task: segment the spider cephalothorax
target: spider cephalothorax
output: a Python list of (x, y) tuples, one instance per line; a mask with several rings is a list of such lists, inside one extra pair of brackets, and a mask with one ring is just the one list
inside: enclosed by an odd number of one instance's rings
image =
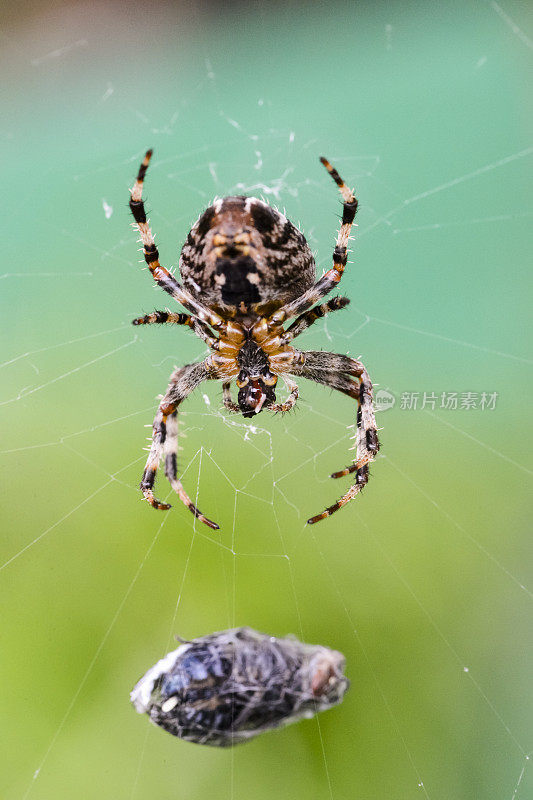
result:
[[(170, 484), (194, 515), (213, 529), (219, 526), (202, 515), (189, 498), (177, 476), (177, 410), (182, 400), (204, 380), (218, 379), (223, 385), (223, 403), (228, 410), (250, 418), (264, 409), (281, 413), (293, 407), (298, 397), (298, 386), (289, 376), (302, 376), (337, 390), (357, 400), (356, 431), (356, 458), (350, 466), (332, 475), (335, 479), (355, 472), (355, 481), (339, 501), (307, 521), (313, 523), (325, 518), (356, 496), (368, 481), (369, 462), (375, 457), (379, 447), (372, 403), (372, 386), (364, 365), (348, 356), (320, 351), (299, 351), (290, 343), (319, 318), (348, 304), (349, 300), (340, 296), (316, 306), (338, 283), (346, 266), (348, 241), (358, 202), (327, 159), (320, 159), (338, 186), (343, 199), (343, 214), (331, 269), (316, 281), (314, 259), (304, 236), (283, 214), (254, 197), (234, 196), (216, 200), (194, 224), (181, 251), (179, 267), (184, 287), (159, 262), (159, 254), (145, 213), (142, 192), (144, 178), (152, 153), (150, 149), (143, 160), (131, 195), (130, 208), (140, 233), (145, 259), (157, 284), (178, 301), (188, 313), (158, 311), (135, 320), (133, 324), (171, 323), (189, 326), (212, 350), (204, 361), (178, 368), (173, 374), (154, 421), (152, 444), (140, 486), (146, 499), (154, 508), (167, 509), (171, 506), (154, 498), (153, 487), (161, 458)], [(290, 392), (283, 403), (276, 402), (275, 388), (280, 376)], [(230, 383), (234, 379), (238, 388), (237, 404), (231, 398)]]

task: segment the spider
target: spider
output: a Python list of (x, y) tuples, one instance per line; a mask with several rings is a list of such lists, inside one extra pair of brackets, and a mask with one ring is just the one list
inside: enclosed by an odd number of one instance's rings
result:
[[(356, 460), (349, 466), (330, 477), (338, 478), (355, 473), (354, 483), (337, 502), (306, 522), (313, 524), (328, 517), (358, 495), (369, 479), (369, 463), (376, 455), (379, 445), (372, 401), (372, 384), (363, 363), (344, 355), (320, 351), (301, 351), (292, 346), (293, 340), (323, 315), (346, 307), (350, 300), (338, 296), (316, 306), (340, 281), (347, 262), (347, 245), (359, 201), (325, 157), (320, 159), (340, 190), (343, 202), (342, 220), (333, 254), (333, 266), (317, 280), (314, 258), (304, 236), (282, 213), (256, 198), (234, 195), (217, 200), (202, 213), (189, 232), (178, 261), (183, 285), (159, 262), (159, 254), (147, 219), (142, 196), (143, 183), (153, 150), (148, 150), (140, 166), (129, 205), (142, 241), (144, 257), (156, 284), (178, 301), (188, 313), (157, 311), (133, 320), (134, 325), (170, 323), (187, 326), (212, 350), (205, 360), (175, 369), (154, 420), (152, 442), (140, 485), (144, 498), (156, 509), (167, 510), (171, 506), (155, 498), (153, 489), (157, 471), (162, 458), (170, 485), (197, 519), (216, 530), (220, 526), (203, 515), (190, 499), (177, 475), (178, 409), (183, 400), (204, 380), (222, 380), (223, 402), (226, 409), (250, 419), (263, 410), (286, 412), (295, 405), (300, 390), (290, 376), (304, 377), (341, 392), (357, 401), (356, 428)], [(280, 376), (290, 393), (284, 402), (276, 402), (276, 386)], [(229, 385), (234, 378), (238, 389), (237, 402), (233, 401)]]

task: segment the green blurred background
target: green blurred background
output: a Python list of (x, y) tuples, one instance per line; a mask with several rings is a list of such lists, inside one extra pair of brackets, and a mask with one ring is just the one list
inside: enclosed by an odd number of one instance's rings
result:
[[(532, 741), (532, 553), (528, 510), (530, 354), (526, 338), (532, 147), (525, 79), (533, 57), (531, 5), (518, 1), (236, 5), (32, 4), (9, 8), (1, 47), (6, 113), (1, 124), (3, 159), (2, 379), (1, 712), (0, 798), (75, 798), (310, 798), (517, 800), (533, 797)], [(301, 346), (361, 356), (376, 384), (395, 395), (396, 406), (379, 414), (383, 447), (365, 494), (331, 519), (311, 528), (304, 521), (346, 490), (327, 476), (347, 463), (354, 409), (348, 399), (302, 381), (299, 410), (283, 419), (262, 414), (253, 425), (222, 413), (220, 386), (205, 385), (188, 400), (183, 413), (180, 461), (185, 484), (204, 512), (221, 523), (219, 534), (198, 526), (178, 501), (166, 515), (141, 502), (138, 487), (150, 423), (172, 367), (203, 356), (203, 344), (184, 329), (131, 328), (131, 318), (169, 303), (143, 270), (127, 207), (128, 190), (147, 146), (156, 148), (145, 191), (163, 262), (173, 266), (191, 223), (216, 194), (254, 193), (284, 208), (307, 234), (321, 270), (329, 266), (340, 206), (335, 187), (317, 161), (327, 154), (360, 198), (355, 254), (341, 286), (353, 305), (302, 336)], [(339, 708), (228, 752), (174, 740), (133, 711), (127, 695), (138, 678), (182, 636), (190, 637), (241, 624), (343, 650), (352, 688)], [(495, 409), (440, 409), (441, 392), (498, 393)], [(402, 408), (402, 393), (419, 393), (417, 409)], [(438, 395), (436, 406), (421, 408), (424, 392)], [(170, 495), (163, 477), (157, 493)]]

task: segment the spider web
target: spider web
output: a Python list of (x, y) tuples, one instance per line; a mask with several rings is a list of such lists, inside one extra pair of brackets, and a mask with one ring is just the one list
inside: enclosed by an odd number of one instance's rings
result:
[[(131, 144), (110, 140), (103, 153), (90, 142), (63, 145), (61, 158), (48, 142), (48, 158), (8, 211), (15, 244), (3, 279), (9, 328), (2, 367), (6, 532), (0, 569), (8, 654), (4, 677), (11, 731), (3, 797), (113, 797), (164, 796), (178, 780), (183, 797), (309, 796), (336, 798), (359, 796), (525, 798), (531, 788), (530, 621), (533, 585), (527, 559), (524, 488), (531, 475), (522, 428), (531, 362), (521, 336), (520, 250), (513, 250), (513, 284), (485, 264), (491, 245), (503, 261), (529, 222), (523, 175), (533, 153), (520, 136), (498, 137), (488, 159), (466, 143), (461, 158), (426, 167), (407, 181), (392, 146), (354, 147), (285, 114), (267, 80), (247, 90), (246, 106), (232, 99), (242, 86), (234, 68), (204, 45), (202, 56), (171, 104), (154, 91), (152, 108), (130, 102), (120, 70), (112, 65), (75, 83), (90, 105), (75, 109), (97, 142), (110, 119), (137, 129)], [(325, 153), (362, 199), (351, 260), (340, 290), (353, 300), (347, 311), (318, 323), (298, 340), (302, 349), (325, 349), (362, 358), (376, 384), (395, 404), (377, 413), (384, 446), (364, 495), (321, 525), (306, 527), (305, 519), (336, 500), (347, 487), (326, 477), (349, 462), (355, 410), (349, 400), (302, 381), (297, 411), (284, 417), (262, 414), (252, 423), (222, 411), (220, 386), (205, 384), (187, 400), (180, 415), (180, 475), (193, 501), (222, 528), (214, 533), (196, 523), (159, 477), (155, 493), (175, 504), (168, 514), (158, 514), (139, 501), (138, 483), (145, 457), (140, 448), (173, 365), (204, 358), (204, 345), (184, 330), (130, 327), (129, 319), (168, 304), (162, 292), (153, 293), (124, 206), (142, 153), (153, 144), (156, 150), (145, 193), (163, 264), (172, 265), (194, 217), (217, 195), (250, 193), (280, 207), (306, 233), (320, 272), (329, 267), (340, 206), (329, 177), (320, 171), (316, 156)], [(141, 673), (174, 646), (174, 635), (190, 637), (241, 624), (334, 647), (345, 652), (352, 689), (337, 710), (225, 754), (181, 744), (135, 717), (127, 694)], [(59, 40), (50, 13), (43, 42), (25, 28), (21, 81), (37, 69), (39, 92), (65, 90), (74, 60), (97, 55), (102, 30), (83, 13), (72, 12)], [(491, 61), (513, 55), (518, 69), (533, 46), (511, 7), (489, 2), (475, 13), (484, 34), (467, 52), (464, 80), (492, 84)], [(393, 61), (401, 45), (400, 20), (375, 22), (374, 42)], [(23, 114), (3, 132), (9, 147), (18, 134)], [(7, 186), (15, 186), (21, 161), (7, 167)], [(458, 394), (458, 408), (441, 408), (441, 397)], [(480, 408), (483, 393), (497, 396), (494, 407)], [(460, 407), (466, 393), (476, 395), (476, 408)], [(486, 198), (504, 195), (500, 207), (487, 207)], [(288, 747), (304, 767), (285, 763)], [(116, 10), (105, 21), (119, 31)], [(149, 31), (163, 36), (161, 19)]]

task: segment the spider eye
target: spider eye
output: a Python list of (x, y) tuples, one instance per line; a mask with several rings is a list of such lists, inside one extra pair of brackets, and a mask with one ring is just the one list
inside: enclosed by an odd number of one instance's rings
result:
[(270, 374), (267, 376), (262, 378), (262, 381), (265, 386), (275, 386), (277, 382), (278, 379), (276, 375), (272, 375)]
[(241, 372), (237, 378), (236, 380), (236, 384), (239, 389), (241, 389), (245, 387), (249, 382), (249, 378), (245, 374)]

